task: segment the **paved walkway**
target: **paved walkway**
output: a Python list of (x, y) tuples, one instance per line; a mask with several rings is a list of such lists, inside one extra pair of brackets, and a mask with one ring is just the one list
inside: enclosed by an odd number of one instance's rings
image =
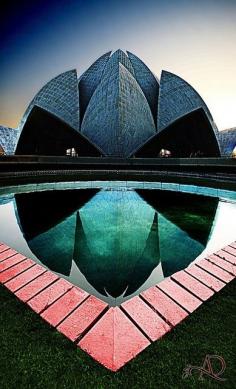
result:
[(236, 276), (236, 241), (183, 270), (175, 274), (127, 301), (118, 307), (110, 307), (104, 302), (66, 281), (40, 265), (20, 254), (6, 245), (0, 243), (0, 282), (37, 313), (45, 320), (108, 369), (115, 371), (119, 369), (153, 342), (160, 338), (194, 311), (204, 302), (220, 290)]

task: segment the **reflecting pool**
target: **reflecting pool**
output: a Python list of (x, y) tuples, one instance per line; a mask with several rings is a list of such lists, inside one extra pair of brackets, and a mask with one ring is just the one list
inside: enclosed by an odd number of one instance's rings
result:
[(104, 189), (91, 189), (57, 190), (14, 194), (0, 196), (0, 240), (53, 271), (92, 294), (106, 301), (111, 305), (117, 305), (134, 295), (159, 282), (163, 279), (184, 268), (203, 255), (207, 248), (214, 248), (214, 243), (220, 244), (220, 229), (227, 229), (225, 216), (229, 211), (232, 219), (228, 229), (236, 231), (236, 201), (227, 201), (214, 197), (171, 191), (117, 188), (112, 190)]

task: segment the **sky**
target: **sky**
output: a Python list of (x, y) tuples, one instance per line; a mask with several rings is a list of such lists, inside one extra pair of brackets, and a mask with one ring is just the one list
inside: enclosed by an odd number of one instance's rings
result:
[(23, 0), (19, 1), (8, 1), (1, 13), (0, 36), (0, 124), (11, 127), (17, 127), (24, 112), (33, 97), (45, 83), (62, 72), (76, 68), (79, 76), (100, 56), (110, 50), (115, 50), (119, 48), (133, 52), (160, 78), (161, 70), (167, 70), (182, 77), (198, 91), (208, 106), (219, 129), (236, 127), (236, 0), (103, 0), (99, 1), (89, 0)]

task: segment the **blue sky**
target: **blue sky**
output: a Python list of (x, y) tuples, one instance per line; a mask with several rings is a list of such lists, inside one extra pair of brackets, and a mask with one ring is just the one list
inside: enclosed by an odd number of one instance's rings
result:
[(23, 0), (16, 2), (8, 2), (4, 9), (0, 27), (1, 35), (0, 84), (1, 91), (0, 104), (0, 124), (16, 127), (31, 99), (46, 82), (60, 73), (76, 67), (79, 75), (98, 57), (109, 50), (126, 49), (140, 57), (159, 78), (162, 68), (176, 73), (195, 87), (205, 100), (211, 111), (218, 127), (222, 129), (236, 126), (236, 78), (235, 74), (236, 64), (236, 0), (169, 0), (153, 1), (125, 0), (113, 1), (72, 0), (28, 1)]

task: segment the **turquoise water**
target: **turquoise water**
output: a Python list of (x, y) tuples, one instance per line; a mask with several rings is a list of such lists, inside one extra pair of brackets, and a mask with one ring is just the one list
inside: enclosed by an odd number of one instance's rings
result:
[(156, 190), (116, 188), (112, 190), (87, 189), (47, 191), (15, 194), (0, 196), (0, 241), (4, 242), (34, 260), (112, 305), (116, 305), (176, 272), (183, 269), (199, 257), (211, 240), (223, 214), (219, 215), (219, 210), (224, 204), (230, 205), (236, 213), (236, 203), (232, 200), (226, 203), (218, 198), (179, 192)]

